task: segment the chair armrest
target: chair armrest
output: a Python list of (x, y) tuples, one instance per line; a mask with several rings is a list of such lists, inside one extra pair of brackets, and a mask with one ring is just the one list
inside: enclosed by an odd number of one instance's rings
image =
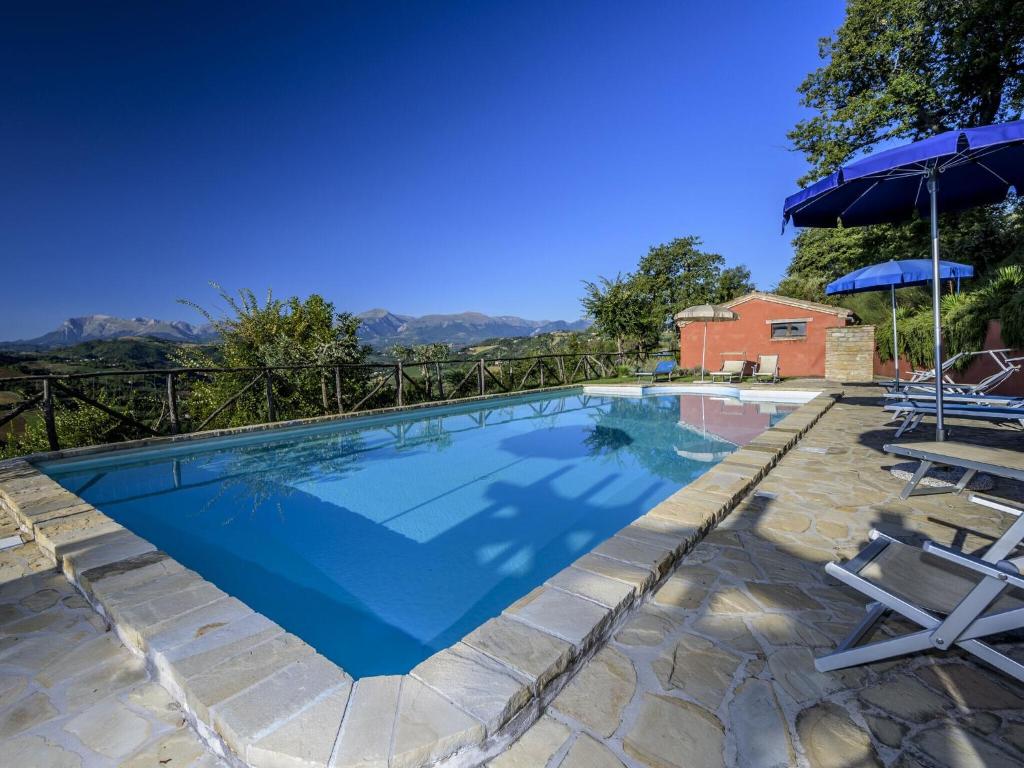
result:
[(1019, 572), (1013, 564), (1004, 560), (997, 563), (988, 563), (981, 559), (935, 543), (931, 541), (926, 541), (923, 547), (924, 551), (935, 556), (976, 572), (984, 576), (1006, 581), (1019, 588), (1024, 587), (1024, 579), (1020, 578)]
[(984, 494), (976, 493), (970, 493), (967, 501), (1017, 517), (1024, 515), (1024, 506), (1008, 500), (998, 499)]

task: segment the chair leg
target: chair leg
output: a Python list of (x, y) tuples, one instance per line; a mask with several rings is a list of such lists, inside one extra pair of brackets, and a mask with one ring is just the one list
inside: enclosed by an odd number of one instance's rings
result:
[(1020, 682), (1024, 682), (1024, 665), (1018, 662), (979, 640), (961, 641), (958, 645), (999, 670), (1015, 678)]
[(956, 493), (959, 494), (964, 490), (976, 474), (978, 470), (972, 469), (967, 469), (961, 479), (956, 486)]
[(884, 616), (889, 611), (888, 607), (881, 603), (875, 602), (867, 605), (865, 615), (861, 621), (841, 643), (837, 647), (837, 651), (842, 651), (856, 646), (858, 642), (871, 631)]
[(905, 500), (911, 496), (920, 482), (933, 465), (931, 461), (922, 460), (920, 465), (912, 477), (905, 486), (900, 495), (901, 499)]
[(815, 660), (815, 668), (820, 672), (826, 672), (883, 660), (933, 648), (930, 640), (931, 630), (921, 630), (916, 632), (854, 648), (832, 652)]

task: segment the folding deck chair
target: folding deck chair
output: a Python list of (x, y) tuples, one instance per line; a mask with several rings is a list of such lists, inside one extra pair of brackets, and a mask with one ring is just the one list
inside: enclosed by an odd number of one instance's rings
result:
[(763, 380), (767, 379), (774, 383), (779, 381), (779, 355), (759, 355), (758, 362), (756, 367), (752, 374), (755, 380)]
[(726, 382), (741, 381), (745, 372), (746, 364), (746, 360), (728, 360), (723, 362), (723, 366), (721, 370), (716, 372), (708, 372), (712, 382), (724, 378)]
[[(982, 395), (987, 393), (1021, 370), (1022, 357), (1012, 358), (1007, 357), (1008, 349), (997, 349), (971, 353), (967, 355), (960, 353), (950, 358), (943, 363), (942, 385), (944, 394)], [(986, 355), (998, 366), (995, 372), (975, 383), (956, 383), (945, 373), (959, 360), (964, 357), (976, 357)], [(906, 392), (929, 393), (934, 395), (936, 388), (934, 369), (927, 371), (915, 371), (910, 381), (901, 381), (897, 384), (894, 380), (879, 382), (890, 393)]]
[[(978, 471), (1024, 482), (1024, 453), (1019, 451), (950, 441), (938, 442), (932, 441), (902, 444), (886, 444), (882, 447), (885, 452), (896, 456), (919, 460), (920, 465), (901, 493), (901, 498), (905, 499), (912, 495), (920, 495), (950, 492), (961, 493)], [(928, 488), (918, 489), (917, 486), (932, 466), (936, 465), (961, 467), (966, 471), (956, 486), (945, 488)]]
[[(899, 380), (893, 379), (876, 382), (890, 392), (897, 392), (912, 384), (934, 384), (935, 372), (933, 367), (932, 369), (912, 371), (909, 377)], [(953, 383), (947, 372), (966, 354), (961, 352), (954, 355), (943, 362), (941, 370), (943, 382)]]
[[(1024, 400), (1008, 399), (1007, 404), (998, 406), (988, 403), (980, 404), (964, 396), (953, 398), (944, 398), (943, 414), (949, 418), (976, 419), (999, 422), (1015, 423), (1024, 428)], [(926, 416), (934, 416), (936, 412), (934, 398), (930, 401), (906, 401), (884, 405), (884, 410), (893, 414), (893, 419), (903, 419), (894, 436), (899, 438), (906, 432), (914, 430)]]
[[(971, 495), (969, 500), (1018, 518), (981, 558), (927, 541), (922, 548), (907, 545), (877, 531), (871, 531), (869, 545), (845, 564), (828, 563), (827, 573), (871, 599), (862, 621), (835, 651), (815, 660), (815, 667), (821, 673), (933, 649), (947, 651), (956, 645), (1024, 683), (1024, 665), (985, 643), (984, 638), (1024, 627), (1024, 580), (1020, 574), (1024, 557), (1009, 557), (1024, 539), (1024, 508), (986, 496)], [(863, 645), (858, 645), (890, 610), (919, 625), (922, 629)]]

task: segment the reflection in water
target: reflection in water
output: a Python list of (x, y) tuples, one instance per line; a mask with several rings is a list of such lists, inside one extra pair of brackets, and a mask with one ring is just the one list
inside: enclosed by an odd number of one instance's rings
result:
[(632, 444), (634, 439), (625, 431), (621, 429), (597, 424), (583, 442), (590, 450), (592, 457), (615, 452)]
[[(485, 408), (464, 406), (340, 424), (219, 441), (199, 451), (200, 443), (147, 454), (54, 465), (47, 470), (59, 481), (188, 566), (306, 640), (353, 675), (404, 673), (431, 653), (454, 642), (704, 471), (729, 450), (736, 420), (772, 418), (755, 409), (739, 414), (706, 397), (677, 396), (614, 398), (573, 395), (502, 401)], [(679, 417), (693, 410), (704, 415), (681, 426)]]

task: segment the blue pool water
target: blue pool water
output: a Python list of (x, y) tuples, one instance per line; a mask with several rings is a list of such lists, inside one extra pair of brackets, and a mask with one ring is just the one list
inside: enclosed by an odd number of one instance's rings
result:
[(794, 407), (690, 395), (636, 398), (591, 396), (575, 392), (558, 396), (526, 397), (250, 435), (43, 465), (47, 474), (162, 550), (300, 637), (354, 676), (404, 673), (433, 653), (453, 643), (703, 472)]

